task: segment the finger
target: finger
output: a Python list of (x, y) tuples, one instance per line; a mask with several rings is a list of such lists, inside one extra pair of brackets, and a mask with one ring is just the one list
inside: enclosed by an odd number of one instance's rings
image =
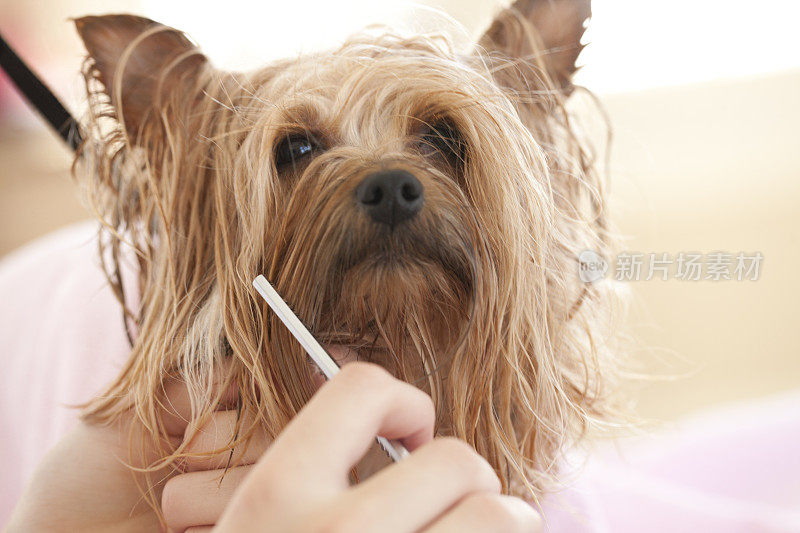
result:
[[(192, 409), (189, 391), (184, 381), (176, 378), (168, 378), (164, 384), (159, 399), (161, 403), (160, 415), (168, 435), (177, 436), (183, 436), (192, 418)], [(229, 371), (230, 363), (224, 362), (215, 370), (212, 386), (212, 398), (225, 383)], [(220, 402), (220, 408), (225, 409), (235, 407), (238, 397), (238, 393), (234, 384), (226, 384)]]
[[(188, 389), (184, 381), (172, 378), (164, 384), (162, 396), (162, 407), (161, 416), (168, 435), (177, 436), (182, 436), (189, 426), (192, 419), (191, 403)], [(325, 348), (340, 366), (355, 360), (356, 356), (355, 352), (347, 347), (336, 345), (330, 345)], [(238, 397), (238, 392), (234, 384), (228, 384), (219, 404), (222, 409), (232, 409), (236, 404)], [(223, 384), (230, 370), (230, 362), (225, 360), (217, 369), (214, 375), (212, 390), (216, 393), (217, 389)], [(317, 387), (321, 386), (324, 382), (324, 376), (319, 372), (315, 372), (312, 376)]]
[(212, 531), (213, 531), (213, 526), (202, 526), (198, 527), (192, 527), (185, 530), (184, 533), (208, 533)]
[(164, 385), (162, 394), (160, 399), (161, 403), (159, 413), (167, 434), (173, 436), (182, 437), (191, 419), (191, 403), (188, 389), (185, 382), (170, 378)]
[(260, 484), (268, 487), (271, 479), (287, 479), (291, 481), (280, 488), (289, 497), (307, 495), (311, 491), (328, 494), (347, 488), (347, 472), (366, 452), (377, 435), (401, 440), (411, 451), (432, 439), (434, 420), (434, 408), (430, 397), (415, 387), (395, 379), (377, 365), (355, 362), (344, 366), (339, 374), (324, 385), (286, 428), (257, 465), (251, 483), (256, 487)]
[(476, 493), (465, 498), (439, 519), (423, 530), (426, 533), (460, 533), (467, 530), (484, 533), (538, 533), (543, 531), (542, 521), (540, 516), (529, 504), (518, 498), (511, 496), (487, 493)]
[[(250, 439), (235, 446), (232, 451), (228, 447), (235, 437), (244, 436), (244, 432), (253, 425), (254, 420), (251, 414), (230, 410), (214, 412), (204, 426), (197, 428), (192, 422), (188, 427), (185, 434), (189, 440), (185, 450), (186, 455), (183, 460), (184, 470), (188, 472), (221, 469), (231, 465), (245, 465), (255, 463), (266, 450), (270, 442), (268, 435), (262, 426), (257, 423)], [(240, 419), (237, 427), (237, 419)]]
[(381, 471), (363, 483), (353, 488), (342, 496), (338, 505), (347, 516), (348, 529), (356, 531), (371, 530), (379, 524), (381, 531), (416, 531), (433, 520), (464, 497), (474, 493), (497, 494), (502, 490), (500, 482), (491, 466), (476, 451), (464, 442), (454, 438), (439, 438), (421, 447), (405, 460)]
[(178, 475), (170, 479), (165, 486), (162, 495), (162, 510), (165, 521), (171, 530), (182, 531), (188, 527), (211, 525), (215, 524), (230, 500), (235, 490), (250, 472), (253, 466), (242, 466), (230, 469), (226, 472), (222, 470), (200, 471)]

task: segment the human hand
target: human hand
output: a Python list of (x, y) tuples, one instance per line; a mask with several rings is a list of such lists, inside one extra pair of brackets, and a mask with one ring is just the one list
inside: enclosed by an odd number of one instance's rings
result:
[[(432, 439), (433, 411), (430, 399), (422, 392), (391, 377), (374, 365), (355, 363), (344, 368), (341, 375), (322, 388), (265, 455), (269, 442), (265, 435), (256, 433), (246, 449), (237, 449), (232, 463), (242, 465), (224, 472), (229, 459), (229, 453), (190, 458), (184, 464), (186, 472), (169, 480), (165, 489), (166, 473), (154, 472), (151, 478), (162, 481), (149, 488), (157, 499), (164, 488), (162, 507), (167, 524), (175, 531), (204, 531), (219, 523), (219, 531), (284, 531), (288, 529), (339, 529), (405, 531), (494, 531), (537, 530), (538, 516), (521, 500), (499, 495), (499, 483), (487, 463), (465, 444), (453, 439)], [(138, 442), (142, 428), (126, 418), (111, 426), (92, 426), (82, 423), (56, 446), (42, 462), (13, 515), (6, 531), (55, 530), (105, 531), (153, 531), (160, 528), (158, 517), (145, 501), (126, 462), (131, 460), (130, 442)], [(348, 487), (347, 471), (370, 446), (376, 434), (399, 439), (413, 452), (408, 459), (383, 471), (356, 487)], [(187, 451), (200, 453), (223, 448), (234, 432), (235, 411), (220, 411), (196, 434)], [(165, 425), (178, 440), (167, 444), (174, 447), (186, 429), (188, 407), (185, 386), (173, 382), (167, 386), (167, 401), (175, 412), (164, 413)], [(133, 464), (146, 465), (157, 459), (154, 451), (144, 451)]]
[[(499, 481), (487, 462), (465, 443), (452, 438), (433, 438), (434, 411), (430, 397), (412, 386), (395, 379), (375, 365), (355, 362), (344, 367), (339, 375), (321, 388), (254, 466), (233, 468), (219, 481), (228, 454), (209, 458), (207, 463), (191, 466), (192, 472), (171, 479), (164, 491), (163, 508), (168, 525), (176, 531), (210, 531), (214, 523), (218, 533), (341, 530), (439, 533), (453, 531), (540, 531), (540, 519), (533, 509), (520, 499), (501, 495)], [(359, 485), (350, 487), (347, 473), (369, 449), (376, 435), (399, 440), (413, 453), (404, 461), (386, 468)], [(198, 447), (219, 448), (230, 439), (233, 423), (229, 415), (219, 415), (214, 432), (203, 430), (208, 440)], [(256, 459), (259, 449), (267, 446), (266, 439), (261, 438), (242, 459), (243, 464)]]

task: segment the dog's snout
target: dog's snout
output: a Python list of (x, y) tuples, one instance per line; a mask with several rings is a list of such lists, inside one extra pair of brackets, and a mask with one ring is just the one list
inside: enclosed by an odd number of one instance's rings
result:
[(399, 169), (377, 171), (370, 174), (356, 187), (356, 196), (359, 203), (374, 221), (388, 225), (392, 227), (415, 216), (421, 209), (423, 202), (423, 187), (419, 180), (410, 172)]

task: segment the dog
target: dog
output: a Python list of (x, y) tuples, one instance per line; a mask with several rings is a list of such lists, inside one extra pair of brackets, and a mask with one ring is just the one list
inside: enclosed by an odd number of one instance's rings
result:
[[(590, 431), (613, 419), (620, 364), (608, 318), (616, 298), (608, 282), (584, 283), (578, 278), (578, 253), (589, 248), (607, 257), (613, 247), (604, 181), (596, 155), (566, 103), (580, 89), (571, 82), (590, 10), (589, 0), (520, 0), (500, 12), (471, 50), (457, 50), (446, 35), (403, 36), (388, 30), (355, 35), (337, 49), (279, 61), (247, 74), (217, 70), (190, 39), (178, 30), (132, 15), (87, 16), (74, 21), (88, 52), (84, 72), (90, 107), (83, 124), (85, 140), (73, 169), (104, 227), (101, 253), (110, 283), (121, 303), (132, 346), (129, 361), (108, 390), (85, 406), (84, 419), (95, 424), (111, 423), (131, 411), (163, 448), (164, 425), (158, 415), (166, 379), (179, 379), (188, 384), (196, 421), (205, 419), (226, 400), (220, 390), (236, 390), (236, 407), (253, 415), (230, 444), (231, 450), (259, 429), (275, 437), (314, 393), (314, 378), (305, 352), (254, 292), (251, 281), (264, 274), (322, 344), (346, 346), (353, 358), (374, 362), (430, 394), (437, 408), (437, 434), (457, 436), (473, 446), (497, 471), (505, 492), (537, 498), (558, 484), (560, 457)], [(162, 448), (164, 461), (178, 465), (183, 449)]]

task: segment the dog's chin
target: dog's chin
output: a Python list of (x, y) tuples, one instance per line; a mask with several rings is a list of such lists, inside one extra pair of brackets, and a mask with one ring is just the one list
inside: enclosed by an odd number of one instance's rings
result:
[[(470, 294), (464, 278), (434, 258), (409, 255), (395, 255), (390, 258), (375, 254), (366, 257), (348, 269), (326, 296), (326, 304), (312, 330), (319, 342), (333, 350), (331, 354), (340, 366), (355, 361), (369, 362), (382, 366), (393, 374), (414, 375), (421, 371), (421, 361), (427, 357), (418, 351), (423, 345), (429, 350), (446, 351), (453, 343), (468, 312)], [(309, 360), (312, 375), (320, 374), (314, 364)]]

